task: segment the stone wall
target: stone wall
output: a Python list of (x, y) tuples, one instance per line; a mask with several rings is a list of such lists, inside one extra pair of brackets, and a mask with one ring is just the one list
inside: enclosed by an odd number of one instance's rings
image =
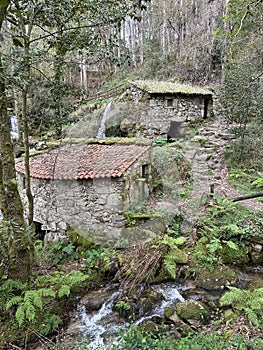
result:
[[(133, 112), (121, 121), (121, 128), (123, 131), (129, 131), (134, 134), (130, 136), (145, 137), (157, 137), (159, 136), (166, 137), (171, 126), (171, 122), (175, 122), (180, 129), (177, 132), (178, 137), (183, 136), (185, 127), (191, 123), (210, 117), (212, 112), (212, 98), (208, 96), (196, 95), (181, 95), (177, 94), (173, 95), (169, 94), (150, 94), (134, 87), (131, 87), (127, 94), (129, 100), (133, 105)], [(134, 126), (134, 121), (137, 124)]]
[[(121, 178), (104, 178), (84, 180), (55, 180), (31, 179), (32, 183), (32, 190), (34, 197), (34, 221), (41, 223), (43, 230), (48, 232), (46, 240), (56, 240), (64, 235), (68, 228), (78, 229), (86, 233), (87, 237), (91, 238), (100, 243), (104, 241), (117, 239), (121, 234), (122, 230), (125, 225), (126, 221), (124, 214), (131, 206), (142, 202), (144, 198), (149, 195), (149, 183), (148, 179), (141, 179), (142, 164), (150, 164), (150, 152), (146, 152), (129, 168)], [(25, 191), (23, 187), (23, 177), (18, 173), (19, 190), (22, 196), (25, 207), (27, 202)]]

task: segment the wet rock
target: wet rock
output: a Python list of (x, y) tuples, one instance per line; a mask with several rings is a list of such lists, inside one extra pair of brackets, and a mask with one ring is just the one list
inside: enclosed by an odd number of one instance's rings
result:
[(81, 304), (85, 306), (86, 310), (95, 311), (99, 310), (101, 308), (103, 304), (117, 288), (117, 286), (109, 286), (111, 287), (107, 287), (96, 290), (94, 290), (90, 292), (82, 298), (81, 303)]
[(221, 291), (210, 291), (208, 292), (207, 290), (192, 288), (194, 289), (189, 289), (182, 293), (183, 297), (187, 300), (194, 300), (199, 301), (204, 303), (208, 306), (210, 310), (216, 311), (218, 307), (218, 301), (222, 293)]
[(180, 327), (180, 328), (185, 326), (185, 324), (180, 318), (177, 314), (174, 308), (172, 307), (166, 307), (164, 311), (164, 315), (166, 319), (168, 319), (174, 323), (176, 327)]
[(178, 303), (176, 307), (177, 309), (177, 315), (184, 320), (198, 320), (204, 322), (204, 323), (208, 321), (211, 315), (211, 314), (207, 306), (200, 302), (199, 301), (191, 300), (192, 301), (181, 302), (183, 303)]
[(134, 308), (136, 312), (139, 316), (143, 316), (143, 315), (148, 313), (154, 308), (156, 304), (160, 302), (163, 298), (162, 294), (157, 292), (150, 288), (149, 288), (144, 291), (139, 299), (135, 303)]
[(195, 282), (197, 287), (198, 287), (209, 290), (219, 290), (223, 289), (227, 286), (235, 283), (237, 277), (235, 271), (224, 265), (220, 266), (216, 266), (213, 271), (207, 268), (203, 269), (200, 273), (197, 274), (196, 280)]

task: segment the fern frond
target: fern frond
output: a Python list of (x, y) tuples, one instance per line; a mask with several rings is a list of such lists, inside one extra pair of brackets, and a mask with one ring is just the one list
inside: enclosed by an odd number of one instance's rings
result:
[(15, 296), (13, 297), (7, 302), (5, 306), (6, 310), (7, 310), (16, 305), (18, 305), (23, 302), (23, 298), (20, 296)]
[(67, 285), (62, 285), (59, 290), (58, 293), (58, 297), (61, 298), (65, 296), (67, 296), (67, 298), (70, 294), (70, 287)]
[(252, 323), (254, 326), (259, 327), (260, 325), (258, 317), (256, 313), (250, 308), (244, 308), (244, 312), (245, 311), (248, 318)]
[(230, 291), (225, 293), (220, 299), (220, 306), (225, 306), (233, 304), (236, 300), (244, 299), (243, 298), (243, 291), (235, 287), (230, 286), (227, 288), (231, 290)]
[(29, 303), (24, 303), (23, 307), (24, 309), (25, 319), (31, 322), (33, 322), (35, 320), (36, 314), (36, 309), (34, 305), (32, 303), (28, 302)]
[(38, 290), (39, 295), (43, 297), (48, 297), (55, 298), (56, 294), (54, 290), (51, 288), (42, 288)]
[(0, 292), (12, 291), (17, 290), (22, 291), (26, 290), (28, 286), (27, 285), (26, 283), (23, 283), (17, 280), (7, 279), (0, 287)]
[(22, 326), (25, 320), (25, 311), (23, 307), (23, 305), (22, 305), (19, 307), (18, 308), (15, 315), (17, 321), (20, 327)]
[(176, 264), (174, 260), (172, 255), (168, 253), (164, 256), (164, 260), (163, 262), (165, 267), (167, 271), (171, 276), (174, 280), (176, 277)]

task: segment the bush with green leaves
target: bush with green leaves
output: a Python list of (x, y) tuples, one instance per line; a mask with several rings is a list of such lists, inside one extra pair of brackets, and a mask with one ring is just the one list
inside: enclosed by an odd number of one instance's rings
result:
[(35, 250), (39, 260), (49, 264), (55, 265), (62, 264), (68, 261), (76, 260), (80, 257), (74, 244), (67, 240), (62, 240), (54, 242), (50, 242), (46, 244), (44, 244), (42, 240), (36, 240), (34, 243), (35, 246)]

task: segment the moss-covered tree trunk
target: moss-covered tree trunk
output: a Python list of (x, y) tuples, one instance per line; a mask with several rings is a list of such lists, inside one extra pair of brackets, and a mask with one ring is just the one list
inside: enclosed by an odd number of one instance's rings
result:
[[(32, 267), (33, 251), (32, 245), (29, 237), (26, 233), (26, 225), (24, 219), (22, 202), (18, 190), (16, 178), (15, 163), (13, 148), (9, 126), (9, 120), (7, 110), (7, 99), (5, 87), (5, 74), (2, 62), (2, 52), (0, 49), (0, 153), (1, 157), (0, 176), (0, 187), (1, 203), (3, 214), (3, 221), (2, 225), (6, 229), (0, 231), (1, 236), (4, 231), (7, 237), (0, 237), (7, 240), (7, 255), (8, 264), (7, 269), (10, 278), (17, 279), (23, 281), (28, 280), (31, 274)], [(7, 11), (8, 5), (4, 7), (0, 5), (0, 30), (2, 29), (2, 25)]]
[(26, 185), (26, 191), (28, 202), (28, 223), (33, 231), (33, 197), (31, 189), (30, 169), (29, 160), (29, 133), (27, 109), (28, 92), (30, 81), (31, 74), (30, 63), (30, 50), (29, 37), (30, 39), (33, 23), (31, 22), (26, 26), (23, 16), (20, 16), (21, 32), (23, 37), (24, 59), (24, 71), (22, 95), (22, 116), (23, 134), (23, 138), (25, 150), (25, 163)]

